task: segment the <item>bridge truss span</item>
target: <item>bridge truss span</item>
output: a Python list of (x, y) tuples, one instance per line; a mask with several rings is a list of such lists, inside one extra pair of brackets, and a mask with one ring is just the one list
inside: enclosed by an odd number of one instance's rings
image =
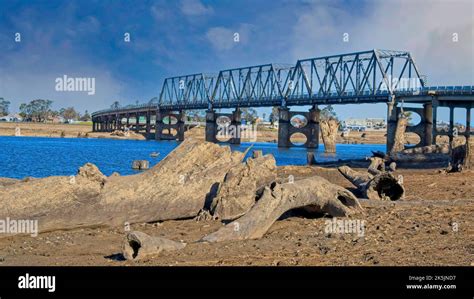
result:
[(291, 77), (290, 83), (285, 95), (288, 104), (310, 104), (314, 102), (323, 103), (348, 103), (389, 101), (399, 88), (410, 90), (425, 86), (422, 78), (409, 52), (382, 50), (369, 51), (299, 60)]
[[(94, 131), (109, 131), (126, 127), (133, 128), (137, 133), (144, 129), (147, 136), (152, 136), (151, 132), (154, 128), (156, 139), (183, 139), (186, 119), (185, 110), (206, 110), (206, 140), (215, 140), (216, 113), (215, 109), (236, 109), (232, 113), (233, 124), (239, 125), (241, 108), (248, 107), (279, 107), (279, 146), (290, 146), (289, 139), (292, 131), (289, 117), (294, 111), (289, 112), (288, 106), (311, 106), (310, 112), (305, 112), (311, 119), (311, 133), (306, 132), (309, 147), (317, 147), (319, 120), (319, 112), (318, 105), (339, 104), (387, 103), (387, 148), (391, 148), (399, 110), (398, 104), (404, 102), (424, 105), (418, 110), (424, 118), (423, 128), (416, 131), (421, 135), (424, 145), (430, 144), (437, 132), (432, 132), (433, 120), (436, 124), (436, 109), (441, 106), (465, 108), (468, 116), (474, 105), (474, 86), (426, 86), (426, 79), (420, 72), (411, 54), (406, 51), (380, 50), (365, 51), (297, 60), (295, 65), (281, 64), (266, 64), (234, 68), (222, 70), (215, 74), (198, 73), (167, 78), (163, 82), (159, 95), (146, 104), (125, 106), (97, 111), (92, 114)], [(451, 129), (454, 125), (453, 114), (451, 110)], [(170, 134), (172, 130), (178, 131), (177, 137)], [(170, 119), (175, 119), (177, 123), (171, 123)], [(132, 117), (135, 121), (130, 124)]]

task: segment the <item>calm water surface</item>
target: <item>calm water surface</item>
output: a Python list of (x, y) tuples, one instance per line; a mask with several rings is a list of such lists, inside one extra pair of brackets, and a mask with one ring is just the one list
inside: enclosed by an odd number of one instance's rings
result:
[[(20, 178), (27, 177), (43, 177), (55, 175), (74, 175), (79, 167), (88, 162), (95, 163), (106, 176), (116, 172), (124, 175), (137, 173), (131, 169), (132, 160), (148, 160), (152, 166), (162, 159), (179, 144), (173, 141), (145, 141), (101, 139), (65, 138), (26, 137), (6, 137), (0, 137), (0, 177)], [(304, 165), (306, 161), (306, 155), (307, 149), (295, 147), (288, 149), (278, 148), (276, 144), (270, 143), (244, 143), (239, 146), (233, 146), (232, 149), (242, 151), (254, 144), (252, 149), (262, 150), (264, 154), (270, 153), (274, 155), (278, 165)], [(379, 144), (375, 145), (365, 144), (338, 144), (336, 155), (324, 155), (322, 144), (316, 152), (316, 158), (318, 162), (361, 158), (371, 154), (371, 150), (385, 151), (385, 145)], [(153, 152), (161, 153), (156, 159), (149, 156)], [(250, 150), (248, 156), (252, 155)]]

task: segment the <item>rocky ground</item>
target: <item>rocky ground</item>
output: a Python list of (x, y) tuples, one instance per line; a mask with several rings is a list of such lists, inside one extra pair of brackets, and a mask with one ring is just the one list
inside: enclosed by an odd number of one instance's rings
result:
[[(192, 243), (223, 225), (217, 220), (175, 220), (145, 224), (133, 224), (131, 230), (139, 230), (154, 236), (160, 236), (189, 243), (187, 247), (179, 251), (165, 252), (147, 257), (139, 261), (124, 261), (120, 255), (122, 241), (125, 234), (124, 228), (92, 228), (44, 233), (36, 237), (20, 236), (0, 238), (0, 265), (168, 265), (172, 266), (179, 265), (331, 265), (474, 265), (474, 201), (474, 172), (448, 174), (440, 173), (437, 169), (423, 170), (401, 169), (397, 174), (403, 175), (406, 189), (406, 198), (397, 202), (375, 201), (361, 201), (365, 211), (364, 215), (351, 216), (355, 219), (365, 220), (365, 235), (329, 233), (324, 232), (327, 218), (315, 217), (309, 218), (296, 214), (277, 221), (263, 238), (257, 240), (229, 241), (217, 243)], [(354, 188), (334, 168), (306, 167), (291, 166), (278, 168), (278, 177), (285, 178), (292, 174), (296, 180), (313, 175), (320, 175), (335, 183), (348, 188)]]

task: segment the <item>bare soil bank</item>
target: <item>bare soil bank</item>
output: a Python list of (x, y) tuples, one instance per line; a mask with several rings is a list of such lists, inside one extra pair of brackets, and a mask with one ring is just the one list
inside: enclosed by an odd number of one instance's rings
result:
[(64, 137), (71, 138), (80, 137), (101, 138), (126, 139), (141, 140), (145, 140), (144, 136), (140, 134), (134, 134), (133, 132), (127, 137), (123, 137), (113, 136), (109, 133), (92, 132), (91, 125), (79, 124), (56, 124), (34, 123), (10, 123), (0, 122), (0, 136), (15, 136), (15, 128), (19, 126), (22, 136), (39, 137)]
[[(365, 215), (357, 215), (355, 219), (366, 220), (364, 237), (360, 237), (355, 234), (325, 234), (325, 218), (306, 218), (299, 216), (289, 217), (276, 222), (265, 236), (258, 240), (252, 240), (212, 243), (192, 243), (223, 225), (218, 221), (175, 220), (158, 223), (133, 225), (132, 228), (153, 235), (190, 243), (180, 251), (166, 252), (137, 261), (120, 261), (121, 244), (125, 235), (124, 228), (106, 229), (79, 229), (41, 234), (37, 237), (23, 236), (0, 238), (0, 265), (191, 265), (399, 265), (473, 265), (474, 259), (474, 203), (473, 172), (448, 174), (442, 174), (435, 170), (413, 170), (403, 169), (398, 172), (404, 176), (407, 198), (399, 202), (361, 201), (365, 209)], [(278, 168), (279, 177), (293, 175), (296, 179), (314, 175), (320, 175), (339, 185), (353, 190), (351, 185), (333, 168), (287, 166)]]

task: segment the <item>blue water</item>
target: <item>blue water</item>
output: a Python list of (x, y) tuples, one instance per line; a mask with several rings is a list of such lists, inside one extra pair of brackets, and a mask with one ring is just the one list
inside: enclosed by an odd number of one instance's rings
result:
[[(149, 160), (151, 166), (156, 164), (179, 144), (173, 141), (145, 141), (102, 139), (63, 138), (25, 137), (0, 137), (0, 177), (20, 178), (29, 177), (43, 177), (55, 175), (74, 175), (79, 167), (88, 162), (95, 163), (104, 174), (109, 175), (115, 172), (125, 175), (137, 173), (131, 169), (132, 160)], [(322, 144), (315, 154), (317, 162), (362, 158), (370, 154), (371, 150), (385, 151), (385, 145), (353, 144), (338, 144), (336, 155), (324, 155)], [(262, 150), (264, 154), (270, 153), (274, 155), (278, 165), (304, 165), (306, 161), (306, 155), (307, 149), (295, 147), (288, 149), (279, 149), (275, 143), (254, 143), (252, 150)], [(245, 150), (252, 143), (244, 143), (239, 146), (231, 146), (235, 150)], [(149, 156), (153, 152), (161, 153), (156, 159)], [(251, 156), (251, 150), (247, 155)]]

